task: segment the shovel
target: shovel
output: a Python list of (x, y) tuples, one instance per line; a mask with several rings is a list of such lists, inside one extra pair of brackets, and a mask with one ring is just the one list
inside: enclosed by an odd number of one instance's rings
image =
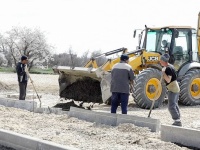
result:
[(148, 116), (148, 119), (150, 117), (152, 109), (153, 109), (155, 103), (156, 97), (158, 94), (159, 90), (160, 90), (163, 77), (161, 74), (160, 84), (159, 82), (158, 89), (157, 88), (156, 93), (154, 99), (151, 101), (153, 101), (151, 106), (150, 109)]
[[(33, 86), (35, 92), (40, 102), (40, 109), (41, 107), (41, 100), (38, 94), (32, 79), (31, 78), (30, 73), (29, 75), (28, 67), (27, 69), (26, 67), (26, 72), (30, 79), (31, 83)], [(25, 66), (27, 67), (27, 65)]]

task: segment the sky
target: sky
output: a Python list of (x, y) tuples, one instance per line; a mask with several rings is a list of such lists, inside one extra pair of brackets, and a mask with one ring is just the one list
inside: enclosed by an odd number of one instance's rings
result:
[(0, 12), (0, 32), (4, 32), (11, 29), (14, 26), (19, 26), (33, 28), (38, 28), (45, 33), (48, 43), (55, 47), (54, 53), (60, 53), (67, 52), (70, 47), (71, 47), (73, 51), (79, 55), (83, 54), (86, 50), (93, 51), (98, 51), (105, 52), (123, 47), (128, 48), (129, 51), (135, 50), (138, 40), (133, 38), (133, 33), (134, 29), (143, 29), (145, 25), (150, 26), (184, 25), (191, 26), (195, 28), (197, 27), (197, 18), (200, 11), (200, 0), (0, 0), (1, 5)]

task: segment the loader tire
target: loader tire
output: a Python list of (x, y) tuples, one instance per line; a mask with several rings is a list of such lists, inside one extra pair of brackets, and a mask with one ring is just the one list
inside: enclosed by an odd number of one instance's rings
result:
[(179, 102), (187, 106), (191, 106), (198, 105), (200, 104), (200, 70), (198, 69), (194, 70), (189, 70), (185, 75), (181, 81), (180, 84), (180, 89)]
[(133, 97), (135, 102), (139, 107), (145, 109), (149, 109), (151, 106), (154, 99), (155, 101), (154, 108), (158, 108), (162, 103), (164, 100), (164, 99), (166, 92), (166, 87), (164, 82), (162, 80), (161, 88), (159, 91), (159, 92), (154, 91), (157, 90), (160, 82), (161, 76), (161, 72), (158, 70), (153, 68), (149, 68), (145, 70), (144, 70), (135, 78), (134, 82), (133, 93)]

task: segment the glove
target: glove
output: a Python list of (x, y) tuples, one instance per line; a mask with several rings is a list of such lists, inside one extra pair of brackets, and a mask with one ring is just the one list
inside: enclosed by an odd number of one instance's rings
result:
[(28, 69), (26, 64), (25, 67), (25, 72), (28, 73)]
[(166, 68), (167, 67), (163, 67), (162, 70), (162, 72), (165, 72)]

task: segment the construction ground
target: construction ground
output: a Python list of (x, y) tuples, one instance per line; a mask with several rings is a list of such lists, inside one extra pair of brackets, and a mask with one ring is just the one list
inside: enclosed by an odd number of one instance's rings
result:
[[(65, 114), (55, 115), (57, 114), (44, 114), (29, 112), (30, 111), (15, 108), (2, 106), (0, 104), (0, 129), (7, 130), (37, 138), (80, 149), (103, 150), (107, 149), (112, 150), (120, 149), (121, 150), (131, 150), (136, 149), (140, 150), (147, 149), (178, 150), (185, 149), (190, 149), (187, 147), (183, 147), (174, 143), (162, 141), (160, 132), (152, 132), (147, 128), (138, 127), (130, 123), (120, 124), (117, 126), (113, 126), (97, 124), (94, 122), (89, 122), (72, 117)], [(58, 103), (65, 103), (67, 100), (60, 100), (58, 94), (59, 87), (58, 82), (58, 75), (42, 75), (34, 74), (31, 75), (42, 102), (42, 107), (52, 107)], [(181, 117), (183, 128), (189, 128), (197, 130), (200, 130), (200, 106), (184, 106), (180, 105)], [(11, 98), (17, 98), (18, 88), (17, 75), (13, 73), (0, 73), (0, 98), (10, 97)], [(173, 122), (167, 109), (167, 103), (163, 103), (162, 107), (152, 111), (151, 118), (159, 119), (161, 124), (166, 125), (171, 125)], [(128, 110), (128, 115), (133, 115), (141, 117), (147, 117), (150, 110), (145, 110), (137, 107), (130, 96), (130, 100)], [(29, 82), (27, 89), (27, 101), (34, 101), (39, 104), (38, 100), (31, 84)], [(103, 104), (99, 105), (95, 104), (92, 110), (96, 112), (110, 112), (110, 106)], [(118, 114), (121, 113), (119, 107)]]

